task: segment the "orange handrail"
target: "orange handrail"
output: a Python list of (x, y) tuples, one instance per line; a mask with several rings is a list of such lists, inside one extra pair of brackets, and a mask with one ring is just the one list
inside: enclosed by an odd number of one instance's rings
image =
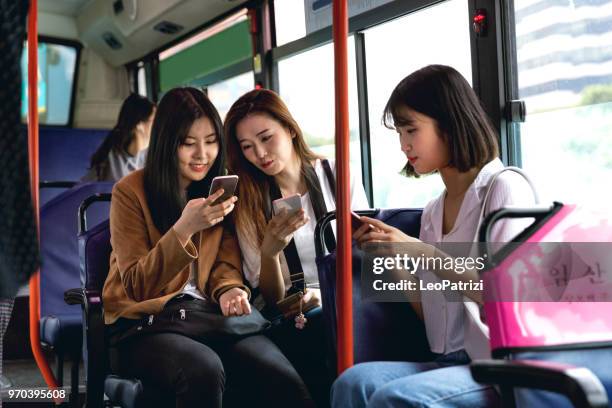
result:
[(352, 272), (350, 214), (350, 181), (349, 158), (349, 124), (348, 101), (348, 65), (347, 48), (348, 26), (348, 11), (347, 0), (333, 0), (333, 24), (335, 91), (335, 129), (337, 184), (336, 198), (337, 208), (337, 227), (338, 237), (336, 270), (337, 274), (337, 348), (338, 352), (337, 359), (338, 374), (342, 372), (353, 365), (353, 327), (352, 304)]
[[(39, 124), (38, 117), (38, 43), (37, 0), (30, 0), (30, 8), (28, 18), (28, 34), (27, 38), (28, 48), (28, 139), (31, 191), (33, 206), (35, 213), (37, 225), (40, 225), (39, 204), (39, 147), (38, 128)], [(58, 388), (56, 380), (41, 349), (40, 340), (40, 304), (39, 269), (29, 280), (29, 313), (30, 343), (35, 360), (48, 387), (52, 389)], [(37, 231), (40, 239), (40, 230)]]

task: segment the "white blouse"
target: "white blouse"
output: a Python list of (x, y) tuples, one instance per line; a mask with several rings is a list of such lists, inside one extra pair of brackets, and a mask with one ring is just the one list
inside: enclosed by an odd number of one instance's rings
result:
[[(448, 234), (443, 235), (442, 230), (445, 191), (437, 198), (429, 202), (423, 211), (419, 239), (427, 243), (458, 242), (468, 243), (473, 241), (479, 221), (481, 204), (492, 176), (504, 167), (503, 163), (496, 158), (484, 166), (466, 192), (453, 228)], [(421, 299), (427, 336), (431, 351), (435, 353), (447, 354), (464, 348), (464, 323), (466, 318), (463, 304), (459, 296), (453, 301), (448, 301), (440, 291), (421, 291)], [(485, 216), (502, 207), (511, 205), (530, 206), (535, 202), (532, 191), (527, 182), (519, 175), (513, 172), (504, 172), (497, 179), (490, 193), (488, 206), (485, 210)], [(516, 220), (502, 220), (492, 228), (492, 242), (509, 242), (530, 224), (529, 220), (520, 219)], [(437, 282), (441, 281), (432, 273), (418, 274), (426, 282)]]
[[(304, 273), (306, 284), (318, 283), (318, 275), (315, 260), (314, 232), (317, 221), (310, 200), (308, 193), (301, 197), (302, 205), (309, 222), (296, 231), (293, 236)], [(259, 248), (255, 248), (252, 243), (247, 239), (242, 231), (238, 230), (237, 235), (242, 255), (242, 264), (244, 275), (253, 288), (258, 287), (261, 261)], [(355, 210), (368, 209), (369, 205), (361, 181), (360, 175), (352, 171), (350, 180), (351, 202), (351, 208)], [(314, 169), (320, 182), (326, 207), (328, 211), (336, 210), (334, 192), (329, 184), (320, 160), (316, 160)], [(330, 165), (335, 175), (334, 160), (329, 160)], [(334, 220), (331, 226), (336, 233), (336, 225)]]

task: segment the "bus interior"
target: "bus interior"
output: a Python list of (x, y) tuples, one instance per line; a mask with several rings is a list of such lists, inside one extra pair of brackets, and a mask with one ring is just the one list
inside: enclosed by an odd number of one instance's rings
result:
[[(234, 101), (251, 88), (271, 88), (282, 97), (301, 126), (307, 142), (317, 154), (332, 158), (336, 153), (335, 135), (334, 60), (332, 0), (29, 0), (37, 5), (38, 35), (39, 194), (41, 263), (40, 280), (40, 344), (57, 384), (67, 391), (65, 406), (133, 406), (138, 384), (117, 381), (114, 398), (108, 394), (109, 379), (95, 370), (88, 346), (97, 347), (84, 333), (86, 326), (94, 327), (77, 304), (70, 305), (70, 289), (84, 286), (77, 236), (108, 219), (109, 204), (102, 196), (112, 189), (112, 183), (93, 183), (81, 189), (81, 179), (88, 169), (90, 158), (115, 122), (122, 102), (132, 92), (157, 101), (171, 88), (188, 85), (204, 90), (223, 118)], [(385, 127), (381, 119), (387, 99), (399, 79), (428, 64), (444, 64), (456, 68), (472, 85), (499, 135), (500, 157), (505, 165), (522, 167), (531, 176), (544, 202), (572, 203), (589, 208), (606, 209), (612, 196), (608, 183), (612, 176), (612, 0), (348, 0), (348, 145), (351, 171), (360, 176), (371, 208), (387, 211), (404, 208), (417, 209), (398, 218), (397, 227), (417, 234), (421, 208), (445, 189), (438, 175), (407, 179), (399, 174), (405, 162), (394, 131)], [(29, 290), (25, 285), (17, 294), (11, 320), (3, 341), (2, 400), (6, 407), (49, 406), (53, 403), (14, 402), (8, 397), (11, 390), (47, 387), (30, 347)], [(400, 349), (411, 331), (402, 324), (397, 304), (369, 313), (367, 304), (354, 299), (355, 362), (427, 357), (428, 349), (423, 341), (410, 356)], [(22, 56), (22, 121), (27, 127), (27, 43)], [(578, 342), (610, 351), (612, 327), (606, 326), (604, 336)], [(560, 378), (540, 373), (538, 380), (546, 390), (560, 390), (574, 381), (553, 385)], [(584, 393), (572, 400), (578, 406), (605, 406), (594, 396)], [(582, 304), (587, 315), (612, 300), (602, 297)], [(88, 217), (76, 216), (84, 199), (100, 193), (103, 199), (87, 201)], [(609, 393), (612, 382), (612, 368), (605, 377), (598, 376)], [(495, 357), (508, 360), (517, 359), (509, 348)], [(324, 298), (324, 305), (336, 305), (335, 292)], [(336, 342), (335, 321), (330, 322), (330, 342)], [(606, 241), (612, 237), (590, 236), (591, 241)], [(376, 324), (358, 322), (363, 318), (379, 319)], [(327, 284), (335, 288), (335, 271)], [(569, 329), (558, 336), (570, 338)], [(520, 372), (512, 377), (520, 383)]]

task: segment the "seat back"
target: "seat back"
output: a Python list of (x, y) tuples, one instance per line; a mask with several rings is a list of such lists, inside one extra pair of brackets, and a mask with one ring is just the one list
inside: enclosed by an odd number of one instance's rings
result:
[(82, 286), (88, 291), (101, 293), (107, 276), (109, 271), (109, 261), (112, 248), (110, 242), (110, 224), (108, 219), (90, 229), (80, 233), (78, 238), (81, 267), (81, 276)]
[[(87, 198), (79, 208), (79, 222), (78, 247), (80, 262), (80, 273), (81, 287), (84, 288), (85, 304), (83, 310), (83, 317), (86, 322), (84, 326), (84, 337), (86, 341), (84, 349), (84, 363), (87, 379), (87, 387), (86, 396), (87, 406), (102, 407), (103, 401), (105, 380), (109, 371), (109, 362), (102, 303), (102, 291), (104, 283), (109, 271), (109, 263), (111, 250), (110, 237), (110, 224), (108, 219), (88, 229), (86, 219), (86, 212), (90, 211), (88, 207), (97, 201), (110, 201), (110, 194), (99, 194)], [(94, 224), (93, 220), (89, 218), (90, 224)]]
[[(56, 197), (41, 208), (40, 219), (41, 262), (40, 281), (41, 316), (76, 316), (80, 318), (81, 314), (80, 309), (67, 305), (64, 301), (64, 292), (69, 289), (81, 287), (79, 254), (77, 238), (78, 228), (78, 207), (84, 199), (92, 194), (111, 192), (113, 183), (104, 183), (86, 183), (77, 185)], [(109, 207), (108, 203), (98, 205), (90, 210), (90, 217), (92, 224), (109, 218)]]
[[(41, 126), (39, 134), (40, 150), (46, 153), (40, 156), (40, 180), (44, 182), (55, 182), (59, 181), (68, 182), (78, 182), (86, 173), (89, 167), (90, 159), (92, 155), (107, 135), (109, 130), (97, 129), (80, 129), (52, 126)], [(39, 198), (41, 207), (64, 191), (57, 187), (52, 189), (47, 188), (41, 189)]]
[[(353, 319), (354, 359), (355, 363), (371, 361), (427, 361), (432, 357), (428, 344), (423, 323), (408, 303), (386, 302), (361, 302), (361, 262), (362, 252), (354, 245), (352, 249), (353, 269)], [(335, 217), (334, 211), (320, 220), (315, 231), (317, 254), (316, 259), (322, 296), (323, 308), (327, 334), (334, 354), (336, 349), (336, 327), (337, 323), (336, 304), (336, 252), (324, 256), (323, 247), (323, 231)], [(421, 209), (384, 209), (382, 210), (356, 211), (361, 215), (372, 216), (413, 236), (419, 236)]]
[(490, 332), (490, 345), (495, 356), (504, 356), (511, 352), (556, 349), (576, 349), (593, 346), (597, 343), (612, 345), (612, 284), (598, 273), (596, 264), (602, 257), (607, 258), (606, 243), (594, 243), (612, 241), (612, 226), (609, 213), (590, 211), (580, 207), (556, 203), (553, 207), (530, 214), (518, 209), (505, 210), (492, 214), (483, 227), (490, 230), (490, 226), (502, 218), (534, 215), (539, 219), (516, 239), (521, 243), (509, 244), (495, 262), (495, 266), (483, 273), (485, 296), (485, 312)]

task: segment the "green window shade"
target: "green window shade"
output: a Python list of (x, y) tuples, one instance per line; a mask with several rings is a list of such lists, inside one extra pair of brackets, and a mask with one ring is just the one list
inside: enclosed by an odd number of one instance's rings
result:
[(252, 51), (248, 20), (234, 25), (221, 32), (186, 49), (160, 62), (160, 92), (165, 92), (173, 87), (193, 81), (252, 57)]

